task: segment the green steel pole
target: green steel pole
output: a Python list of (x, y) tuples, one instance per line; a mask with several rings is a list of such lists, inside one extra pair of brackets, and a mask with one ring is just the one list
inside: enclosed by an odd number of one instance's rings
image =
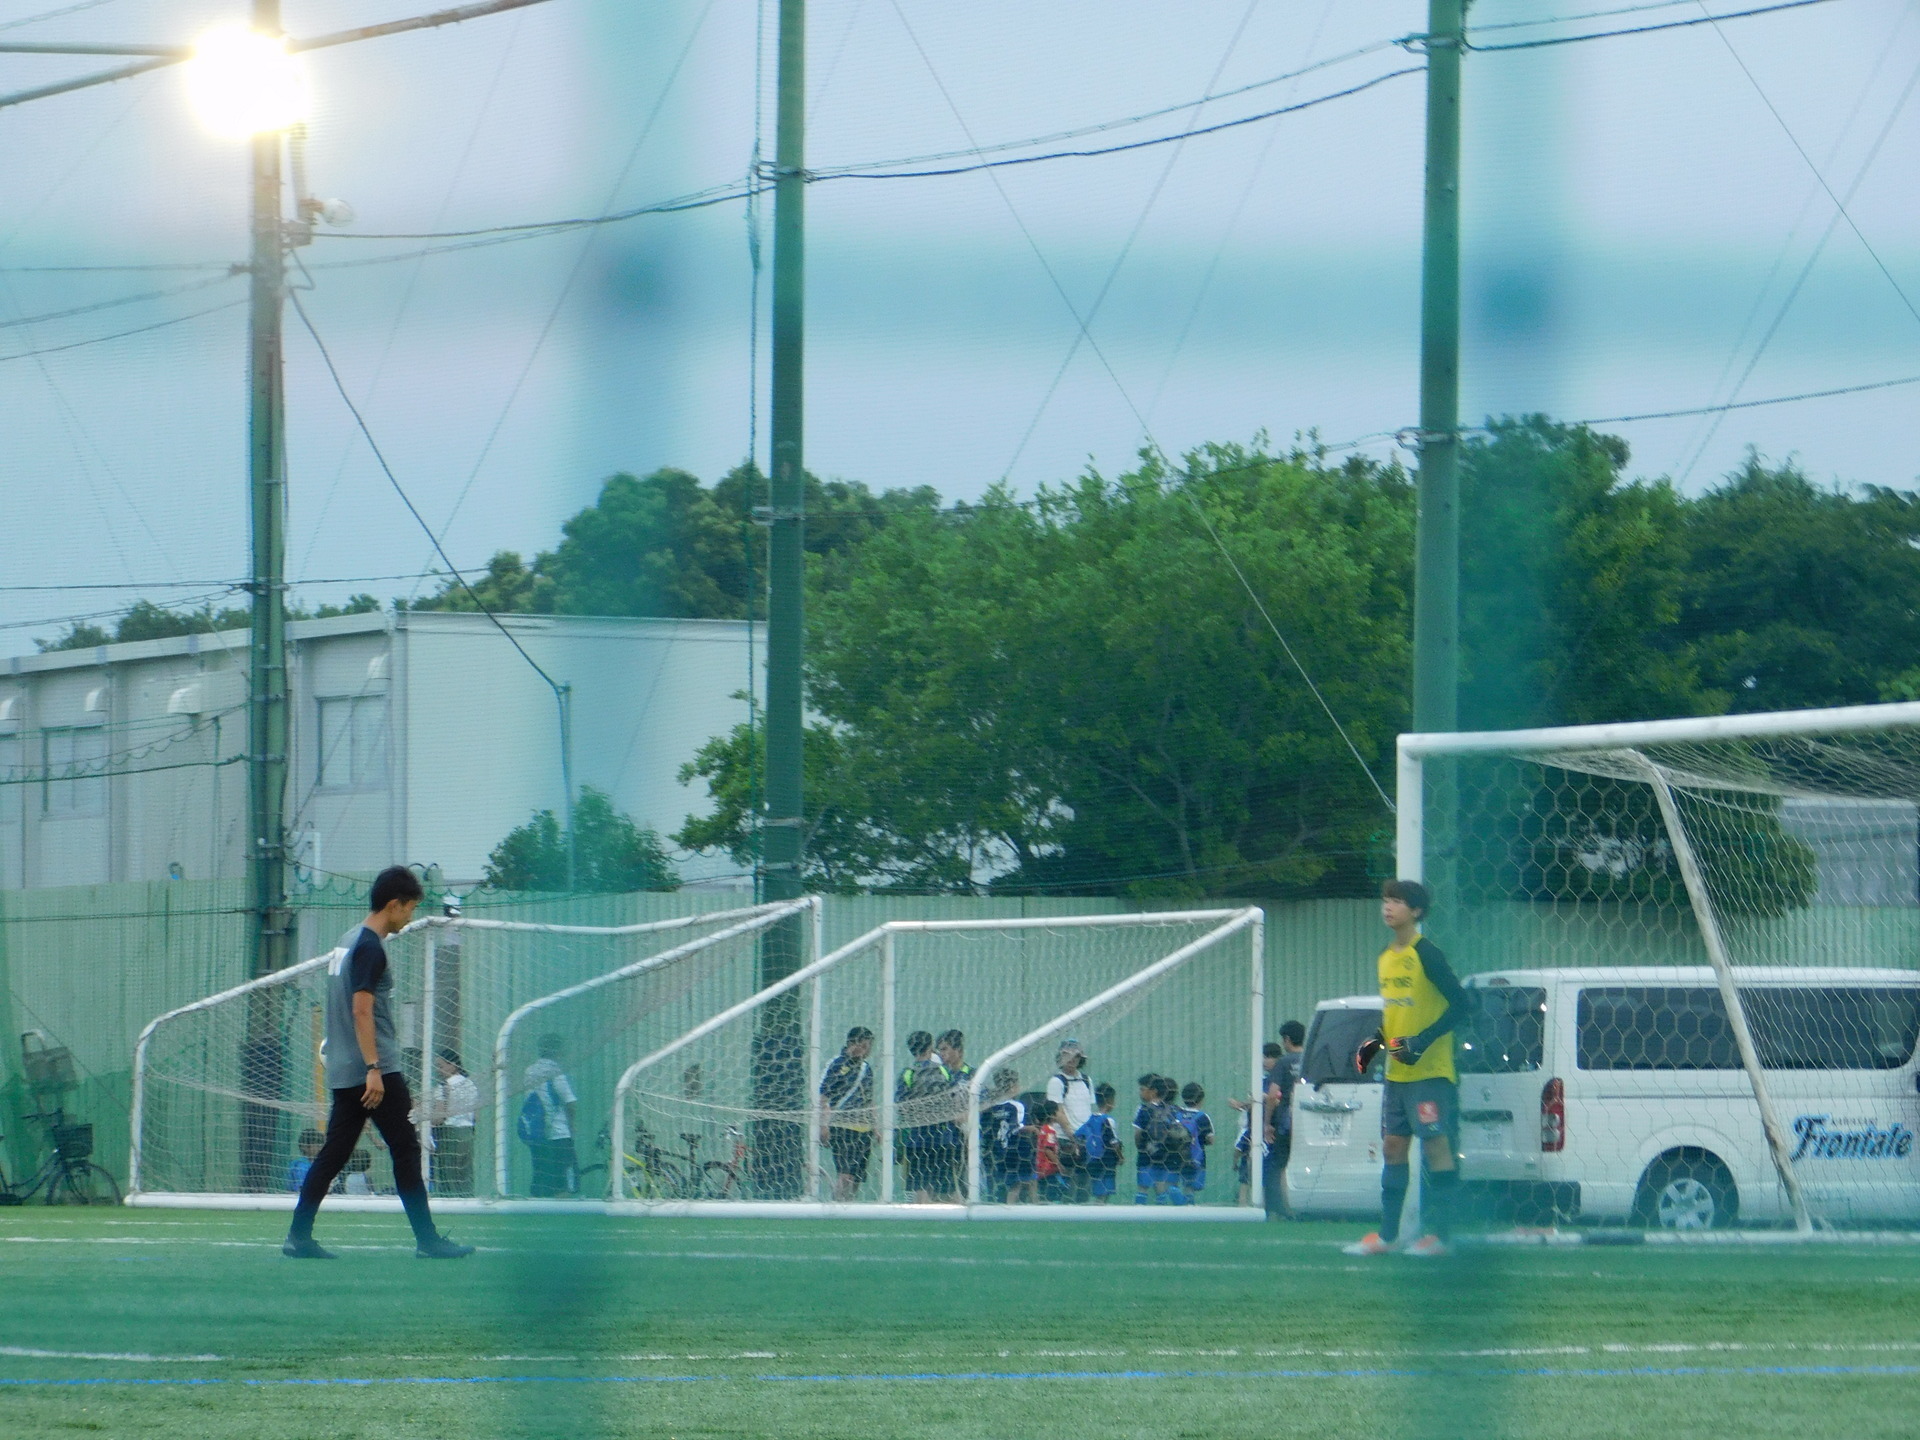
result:
[[(779, 14), (771, 362), (771, 465), (766, 742), (766, 807), (758, 890), (767, 901), (797, 898), (803, 892), (803, 699), (805, 475), (803, 457), (804, 402), (805, 0), (781, 0)], [(801, 1199), (809, 1172), (810, 1124), (773, 1115), (799, 1116), (810, 1094), (798, 991), (762, 1009), (754, 1038), (751, 1091), (755, 1108), (770, 1115), (751, 1126), (749, 1190), (760, 1199)], [(769, 984), (799, 968), (805, 941), (805, 918), (796, 916), (764, 931), (759, 952), (760, 983)]]
[[(286, 902), (285, 796), (288, 761), (289, 717), (285, 619), (285, 463), (283, 361), (284, 237), (282, 219), (282, 132), (256, 134), (252, 141), (252, 217), (251, 221), (249, 467), (251, 525), (249, 689), (249, 869), (255, 918), (254, 973), (264, 975), (289, 963), (291, 918)], [(251, 28), (268, 36), (281, 34), (280, 0), (253, 0)]]
[(1464, 0), (1430, 0), (1426, 51), (1428, 59), (1418, 469), (1418, 519), (1415, 566), (1414, 662), (1412, 724), (1415, 731), (1451, 731), (1458, 727), (1459, 615), (1459, 205), (1460, 93)]
[(766, 825), (762, 861), (765, 896), (770, 900), (794, 898), (803, 893), (800, 864), (803, 841), (803, 610), (805, 498), (803, 455), (804, 341), (804, 250), (805, 0), (781, 0), (778, 46), (778, 82), (771, 361), (771, 483), (766, 740)]

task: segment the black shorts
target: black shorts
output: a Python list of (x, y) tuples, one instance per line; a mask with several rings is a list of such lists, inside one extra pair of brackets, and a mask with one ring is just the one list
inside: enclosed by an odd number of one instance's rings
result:
[(1275, 1141), (1268, 1151), (1269, 1158), (1267, 1162), (1270, 1167), (1279, 1170), (1284, 1170), (1289, 1162), (1291, 1150), (1292, 1132), (1288, 1130), (1277, 1133)]
[(1417, 1133), (1422, 1139), (1451, 1138), (1457, 1133), (1457, 1084), (1443, 1077), (1405, 1081), (1388, 1080), (1384, 1083), (1381, 1129), (1382, 1136), (1411, 1136)]
[(872, 1132), (831, 1126), (828, 1131), (831, 1151), (837, 1173), (863, 1183), (867, 1176), (873, 1141)]

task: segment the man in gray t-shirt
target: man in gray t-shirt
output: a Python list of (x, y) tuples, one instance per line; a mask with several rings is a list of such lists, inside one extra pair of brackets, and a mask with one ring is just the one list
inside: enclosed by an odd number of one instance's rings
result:
[(336, 1258), (312, 1239), (312, 1228), (321, 1202), (351, 1156), (367, 1122), (372, 1121), (390, 1151), (396, 1188), (416, 1237), (416, 1255), (425, 1258), (461, 1258), (473, 1251), (440, 1235), (432, 1221), (422, 1169), (419, 1139), (411, 1122), (412, 1101), (401, 1067), (392, 1012), (393, 979), (382, 941), (408, 926), (424, 892), (418, 878), (406, 867), (390, 867), (375, 878), (367, 919), (347, 935), (328, 963), (325, 994), (325, 1078), (332, 1100), (325, 1140), (303, 1183), (283, 1252), (289, 1258)]

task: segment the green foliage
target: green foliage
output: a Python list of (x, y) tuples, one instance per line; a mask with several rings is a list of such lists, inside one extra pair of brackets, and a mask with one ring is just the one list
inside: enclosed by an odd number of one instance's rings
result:
[[(914, 509), (896, 517), (853, 552), (841, 583), (813, 590), (809, 701), (821, 718), (808, 738), (809, 883), (930, 889), (1123, 893), (1143, 897), (1330, 892), (1364, 886), (1367, 841), (1383, 807), (1209, 533), (1210, 523), (1376, 770), (1385, 765), (1403, 717), (1412, 493), (1398, 468), (1223, 446), (1196, 451), (1177, 469), (1152, 456), (1117, 481), (1090, 474), (1024, 505), (997, 491), (978, 506)], [(711, 746), (689, 770), (715, 786), (721, 808), (681, 829), (680, 843), (751, 855), (747, 778), (754, 754), (740, 732)]]
[(1588, 723), (1722, 712), (1728, 697), (1704, 684), (1694, 650), (1679, 624), (1692, 564), (1687, 548), (1686, 501), (1665, 481), (1626, 481), (1629, 453), (1624, 440), (1533, 416), (1494, 422), (1464, 446), (1462, 465), (1462, 728), (1481, 729)]
[(643, 890), (670, 891), (679, 888), (679, 878), (657, 834), (615, 809), (607, 793), (587, 784), (574, 805), (575, 845), (573, 884), (568, 883), (569, 852), (568, 835), (552, 810), (537, 811), (529, 821), (510, 832), (491, 852), (484, 878), (486, 885), (507, 890), (590, 893), (624, 893)]
[(1920, 495), (1870, 486), (1858, 495), (1816, 486), (1792, 463), (1770, 469), (1752, 454), (1726, 482), (1688, 506), (1684, 515), (1690, 571), (1682, 628), (1696, 638), (1705, 671), (1742, 712), (1861, 703), (1905, 694), (1920, 642)]
[[(471, 590), (450, 579), (414, 609), (474, 611), (475, 598), (493, 613), (541, 613), (696, 618), (743, 618), (751, 600), (758, 613), (754, 576), (765, 574), (766, 529), (754, 521), (756, 508), (766, 505), (766, 482), (752, 466), (740, 466), (709, 489), (685, 471), (664, 468), (643, 478), (618, 473), (606, 480), (595, 503), (564, 523), (561, 544), (527, 563), (518, 552), (498, 551)], [(890, 491), (880, 495), (856, 483), (807, 476), (807, 550), (822, 578), (841, 572), (858, 546), (896, 515), (937, 509), (938, 498), (929, 488)]]
[(92, 648), (103, 644), (169, 638), (191, 634), (248, 628), (251, 613), (244, 607), (215, 610), (210, 603), (193, 610), (173, 610), (144, 599), (136, 601), (118, 620), (112, 632), (89, 622), (72, 622), (65, 633), (52, 640), (36, 639), (35, 646), (43, 653)]

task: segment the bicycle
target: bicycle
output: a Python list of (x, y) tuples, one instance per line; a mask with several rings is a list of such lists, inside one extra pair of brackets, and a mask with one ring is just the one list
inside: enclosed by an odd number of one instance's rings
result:
[(732, 1145), (732, 1160), (699, 1160), (700, 1134), (682, 1131), (678, 1137), (687, 1145), (685, 1152), (667, 1150), (659, 1144), (645, 1124), (635, 1124), (634, 1153), (623, 1155), (629, 1192), (642, 1199), (737, 1199), (742, 1188), (741, 1173), (747, 1150), (744, 1134), (737, 1126), (728, 1125), (725, 1132)]
[(62, 1110), (57, 1109), (28, 1117), (44, 1124), (53, 1149), (24, 1186), (12, 1185), (0, 1169), (0, 1205), (22, 1204), (41, 1193), (45, 1204), (121, 1204), (119, 1185), (110, 1172), (90, 1160), (93, 1149), (93, 1126), (85, 1123), (67, 1123)]

